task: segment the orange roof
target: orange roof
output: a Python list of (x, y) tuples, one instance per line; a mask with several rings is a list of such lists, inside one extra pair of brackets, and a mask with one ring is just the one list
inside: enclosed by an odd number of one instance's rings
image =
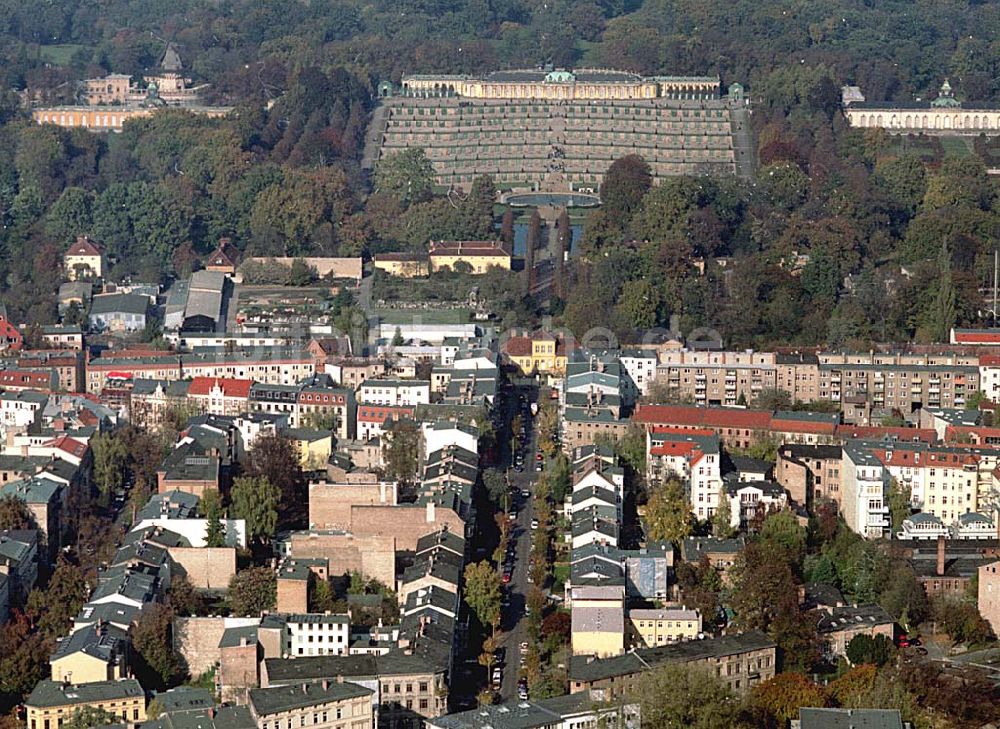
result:
[(1000, 355), (992, 354), (985, 354), (980, 356), (978, 362), (980, 366), (1000, 366)]
[(403, 406), (382, 406), (358, 405), (357, 421), (362, 422), (369, 422), (383, 424), (388, 420), (393, 419), (397, 419), (403, 416), (413, 416), (416, 408)]
[(222, 387), (223, 397), (242, 398), (248, 398), (253, 381), (248, 379), (220, 378), (205, 376), (200, 376), (192, 379), (187, 392), (188, 396), (207, 396), (214, 387)]
[(771, 429), (784, 432), (794, 432), (824, 434), (834, 434), (836, 431), (837, 424), (830, 421), (817, 421), (793, 419), (783, 419), (775, 417), (771, 421)]
[(207, 259), (207, 266), (216, 266), (235, 267), (238, 261), (239, 256), (239, 252), (232, 244), (229, 238), (221, 238), (218, 246)]
[(954, 342), (957, 344), (970, 343), (1000, 343), (1000, 330), (955, 330), (954, 335)]

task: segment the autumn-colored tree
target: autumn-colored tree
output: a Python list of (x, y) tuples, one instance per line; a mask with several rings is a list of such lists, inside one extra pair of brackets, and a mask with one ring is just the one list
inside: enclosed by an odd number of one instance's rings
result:
[(645, 509), (645, 519), (647, 526), (647, 539), (653, 541), (670, 541), (676, 544), (692, 533), (694, 521), (682, 484), (676, 479), (670, 479), (660, 487), (652, 487)]
[(46, 664), (53, 642), (45, 639), (40, 631), (33, 630), (30, 619), (22, 611), (14, 611), (7, 623), (0, 627), (0, 645), (5, 646), (0, 652), (0, 690), (18, 696), (25, 696), (32, 690), (37, 682), (48, 674), (48, 670)]
[(778, 674), (752, 688), (748, 699), (750, 704), (760, 712), (759, 716), (766, 719), (766, 725), (777, 729), (786, 727), (789, 721), (798, 718), (800, 707), (827, 707), (830, 703), (830, 696), (826, 689), (810, 680), (802, 674), (786, 672)]

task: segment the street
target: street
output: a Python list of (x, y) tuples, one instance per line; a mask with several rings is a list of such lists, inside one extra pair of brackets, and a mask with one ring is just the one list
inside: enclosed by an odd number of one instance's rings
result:
[[(539, 474), (535, 470), (535, 455), (537, 451), (537, 429), (535, 419), (522, 413), (522, 418), (528, 428), (528, 442), (524, 450), (524, 471), (520, 473), (511, 468), (509, 473), (518, 513), (511, 537), (515, 543), (515, 556), (514, 567), (507, 590), (511, 603), (502, 610), (501, 627), (504, 632), (503, 644), (506, 652), (501, 691), (502, 700), (507, 701), (517, 698), (517, 684), (520, 668), (520, 646), (526, 635), (524, 612), (528, 590), (531, 586), (528, 580), (528, 566), (531, 550), (534, 487)], [(525, 499), (519, 495), (526, 488), (533, 496)], [(530, 395), (525, 398), (530, 403), (535, 395)]]

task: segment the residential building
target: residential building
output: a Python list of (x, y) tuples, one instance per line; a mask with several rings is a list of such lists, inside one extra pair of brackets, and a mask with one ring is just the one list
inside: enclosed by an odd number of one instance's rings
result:
[(775, 479), (787, 491), (794, 504), (811, 505), (821, 500), (831, 500), (839, 506), (841, 501), (840, 476), (842, 453), (842, 447), (833, 445), (814, 445), (786, 444), (779, 447), (775, 469)]
[(633, 694), (637, 678), (647, 671), (670, 663), (683, 664), (706, 668), (736, 693), (741, 694), (756, 685), (774, 677), (776, 670), (776, 644), (766, 635), (757, 630), (714, 638), (682, 642), (651, 648), (639, 649), (614, 657), (599, 659), (575, 655), (569, 660), (569, 687), (571, 693), (588, 692), (592, 701), (613, 702)]
[(136, 294), (101, 294), (93, 298), (88, 316), (89, 325), (94, 331), (117, 333), (134, 333), (142, 331), (146, 327), (149, 302), (147, 297)]
[(218, 415), (234, 417), (247, 411), (249, 406), (249, 396), (253, 381), (248, 379), (201, 377), (193, 377), (188, 386), (186, 397), (200, 412)]
[(697, 639), (702, 631), (702, 618), (698, 609), (676, 608), (667, 608), (658, 609), (630, 609), (627, 614), (628, 646), (642, 648), (654, 647), (685, 640)]
[(781, 485), (772, 481), (743, 482), (727, 480), (723, 487), (723, 497), (729, 499), (730, 517), (730, 527), (745, 530), (756, 520), (762, 520), (766, 514), (785, 509), (788, 505), (787, 493)]
[(518, 367), (522, 373), (529, 374), (535, 372), (557, 376), (561, 376), (565, 373), (568, 361), (569, 345), (565, 338), (543, 330), (539, 330), (530, 334), (513, 335), (502, 344), (501, 352), (507, 360)]
[(848, 645), (854, 637), (862, 634), (874, 638), (878, 635), (883, 635), (891, 642), (894, 637), (894, 618), (878, 605), (865, 605), (849, 606), (833, 607), (821, 612), (816, 630), (824, 646), (824, 650), (829, 656), (838, 657), (846, 656)]
[(857, 533), (867, 538), (880, 538), (890, 526), (888, 505), (889, 473), (880, 460), (859, 442), (853, 442), (843, 447), (842, 470), (841, 484), (842, 488), (841, 511), (847, 526)]
[(72, 281), (83, 279), (100, 279), (105, 275), (106, 263), (103, 247), (98, 243), (85, 236), (78, 236), (74, 242), (67, 250), (63, 258), (64, 269), (67, 277)]
[(205, 262), (205, 270), (219, 272), (229, 276), (235, 276), (240, 257), (239, 251), (232, 243), (230, 238), (225, 237), (220, 239), (217, 247), (209, 256)]
[(248, 693), (248, 705), (259, 729), (310, 725), (322, 729), (375, 729), (376, 717), (372, 705), (373, 690), (355, 683), (324, 680), (320, 682), (252, 689)]
[(647, 453), (647, 477), (651, 483), (664, 483), (674, 475), (687, 486), (691, 509), (699, 519), (712, 518), (722, 497), (721, 456), (719, 437), (712, 430), (685, 430), (655, 426), (647, 431), (646, 447)]
[(980, 615), (988, 622), (995, 633), (1000, 630), (1000, 561), (982, 565), (978, 569), (977, 604)]
[(831, 708), (811, 708), (801, 707), (799, 711), (799, 720), (791, 720), (791, 729), (871, 729), (906, 729), (910, 727), (909, 723), (903, 724), (899, 710), (895, 709), (853, 709)]
[(577, 585), (571, 588), (572, 651), (574, 656), (586, 655), (601, 658), (620, 655), (625, 651), (626, 632), (624, 603), (625, 597), (624, 585), (611, 585), (599, 586)]
[(28, 530), (8, 530), (0, 531), (0, 575), (4, 576), (7, 595), (21, 605), (25, 602), (29, 593), (34, 586), (38, 576), (39, 554), (39, 532), (33, 529)]
[(377, 253), (374, 257), (374, 266), (376, 270), (382, 271), (389, 275), (404, 278), (426, 277), (430, 274), (430, 264), (428, 255), (424, 253), (398, 252)]
[(464, 241), (433, 241), (429, 242), (429, 259), (431, 273), (444, 269), (459, 270), (463, 265), (468, 267), (470, 274), (485, 274), (490, 268), (497, 267), (507, 271), (511, 270), (512, 253), (508, 246), (501, 240)]
[(61, 639), (50, 658), (51, 680), (76, 686), (90, 683), (121, 680), (130, 675), (129, 639), (127, 632), (110, 625), (96, 623), (91, 626), (80, 629)]
[(428, 404), (430, 400), (430, 382), (425, 380), (400, 380), (384, 378), (363, 381), (358, 392), (358, 402), (365, 405), (398, 406), (414, 407), (419, 404)]
[(485, 705), (476, 709), (447, 715), (425, 722), (426, 729), (494, 729), (519, 727), (517, 729), (582, 729), (586, 727), (613, 726), (625, 729), (638, 729), (641, 724), (638, 703), (628, 703), (621, 705), (601, 705), (592, 701), (585, 692), (560, 696), (535, 702), (527, 701), (497, 705)]
[(76, 711), (87, 708), (99, 709), (121, 718), (125, 724), (136, 724), (146, 720), (146, 702), (144, 689), (134, 678), (125, 678), (118, 680), (110, 680), (80, 685), (74, 685), (54, 680), (43, 680), (38, 682), (25, 702), (28, 729), (56, 729), (61, 725), (68, 722)]

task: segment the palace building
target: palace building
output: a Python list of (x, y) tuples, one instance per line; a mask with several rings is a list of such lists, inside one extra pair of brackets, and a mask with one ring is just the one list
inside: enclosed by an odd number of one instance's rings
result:
[(95, 131), (120, 131), (125, 122), (130, 119), (148, 116), (163, 108), (178, 108), (215, 118), (225, 116), (232, 108), (205, 105), (202, 98), (203, 92), (208, 88), (207, 84), (193, 84), (192, 79), (184, 75), (181, 59), (173, 45), (168, 44), (158, 66), (143, 77), (144, 84), (133, 83), (129, 75), (115, 74), (81, 81), (77, 93), (78, 104), (74, 105), (36, 108), (32, 110), (32, 119), (39, 124), (53, 124), (64, 127), (80, 127)]
[(623, 71), (585, 69), (573, 71), (520, 70), (500, 71), (481, 77), (449, 75), (405, 75), (398, 85), (386, 82), (377, 87), (381, 103), (374, 113), (365, 156), (366, 167), (405, 148), (422, 147), (435, 168), (438, 185), (468, 189), (475, 177), (488, 173), (505, 190), (595, 191), (612, 162), (628, 154), (639, 154), (650, 164), (655, 179), (684, 174), (748, 174), (750, 165), (748, 105), (742, 85), (733, 83), (723, 97), (718, 77), (644, 77)]
[(882, 128), (894, 133), (919, 133), (943, 135), (1000, 135), (1000, 105), (980, 102), (968, 107), (956, 99), (949, 81), (945, 79), (936, 98), (929, 102), (896, 103), (892, 102), (868, 102), (856, 87), (844, 87), (842, 94), (845, 115), (851, 127), (868, 128)]

